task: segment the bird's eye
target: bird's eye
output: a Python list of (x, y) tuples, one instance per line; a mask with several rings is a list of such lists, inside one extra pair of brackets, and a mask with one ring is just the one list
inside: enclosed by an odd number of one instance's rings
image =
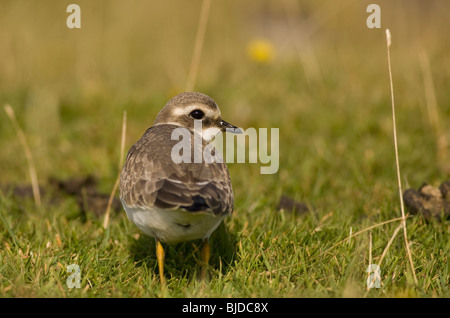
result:
[(204, 116), (204, 112), (200, 110), (196, 109), (197, 110), (193, 110), (190, 114), (190, 116), (194, 118), (195, 119), (199, 120), (203, 118)]

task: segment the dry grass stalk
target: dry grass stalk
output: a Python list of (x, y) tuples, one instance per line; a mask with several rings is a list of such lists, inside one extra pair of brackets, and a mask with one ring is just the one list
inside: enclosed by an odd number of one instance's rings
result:
[(205, 35), (206, 28), (211, 4), (211, 0), (203, 0), (202, 5), (199, 21), (195, 42), (193, 54), (187, 83), (186, 87), (186, 91), (193, 91), (195, 86), (196, 81), (199, 67), (200, 63), (203, 46)]
[[(408, 240), (407, 236), (406, 221), (404, 205), (403, 199), (403, 195), (399, 162), (398, 147), (397, 139), (396, 122), (395, 110), (394, 95), (393, 83), (392, 74), (390, 53), (391, 39), (391, 34), (388, 28), (386, 31), (387, 55), (388, 61), (388, 65), (390, 85), (391, 95), (392, 116), (393, 124), (393, 131), (394, 145), (396, 164), (397, 177), (399, 194), (401, 210), (402, 220), (401, 224), (403, 228), (404, 237), (407, 253), (411, 267), (415, 283), (417, 285), (417, 279)], [(387, 251), (387, 249), (390, 245), (389, 244), (385, 250)], [(395, 237), (396, 233), (391, 239)]]
[(311, 41), (311, 32), (308, 25), (305, 23), (299, 24), (297, 20), (300, 15), (300, 8), (297, 1), (289, 0), (284, 0), (283, 4), (290, 33), (291, 41), (295, 47), (296, 52), (304, 71), (305, 77), (308, 82), (316, 80), (320, 77), (320, 66)]
[(437, 158), (440, 165), (446, 173), (450, 173), (450, 166), (448, 163), (448, 159), (450, 156), (448, 152), (449, 141), (442, 126), (440, 119), (432, 73), (428, 56), (426, 52), (422, 51), (419, 56), (420, 58), (421, 69), (423, 76), (425, 94), (427, 111), (430, 124), (435, 134), (437, 141)]
[[(317, 258), (321, 257), (336, 247), (363, 233), (364, 233), (378, 227), (391, 223), (403, 220), (402, 216), (397, 218), (393, 219), (376, 224), (356, 232), (352, 234), (348, 237), (335, 244), (323, 252), (318, 255), (314, 257), (309, 258), (308, 261), (311, 261)], [(298, 264), (299, 263), (287, 266), (272, 270), (271, 273), (274, 273), (278, 271), (288, 269), (292, 267), (298, 266)]]
[(122, 131), (121, 138), (120, 157), (118, 165), (118, 175), (117, 177), (111, 193), (110, 196), (105, 214), (103, 225), (104, 230), (105, 229), (107, 228), (109, 224), (110, 214), (112, 203), (120, 181), (120, 174), (122, 167), (125, 147), (126, 133), (127, 115), (126, 111), (124, 111), (123, 116)]
[(356, 232), (345, 239), (337, 243), (318, 255), (317, 257), (311, 258), (311, 260), (315, 258), (323, 256), (326, 253), (338, 246), (344, 243), (352, 238), (361, 234), (374, 228), (390, 223), (402, 220), (404, 218), (400, 217), (398, 218), (397, 218), (386, 221), (373, 225), (361, 230)]
[[(394, 239), (399, 231), (403, 226), (403, 221), (395, 230), (393, 234), (389, 240), (383, 252), (377, 265), (378, 267), (379, 269), (380, 267), (382, 262), (389, 248), (394, 240)], [(364, 296), (365, 298), (370, 290), (369, 283), (367, 286), (367, 290)], [(378, 278), (374, 274), (371, 286), (372, 285), (374, 284), (376, 279)], [(371, 244), (371, 237), (370, 239), (370, 246)], [(369, 273), (369, 278), (370, 276), (370, 271)], [(370, 261), (369, 264), (372, 264)]]
[(387, 252), (393, 241), (395, 237), (399, 231), (403, 226), (403, 223), (401, 223), (395, 230), (393, 234), (387, 244), (382, 254), (378, 263), (379, 268), (380, 267), (383, 260)]
[(35, 203), (36, 207), (40, 207), (41, 203), (40, 191), (39, 188), (36, 170), (34, 164), (33, 158), (25, 135), (18, 122), (15, 115), (14, 111), (9, 104), (4, 105), (4, 109), (9, 118), (13, 125), (19, 139), (22, 145), (25, 155), (27, 159), (29, 172), (31, 180), (32, 190)]
[[(369, 259), (368, 263), (369, 265), (367, 266), (371, 266), (372, 264), (372, 233), (373, 232), (369, 231)], [(371, 273), (370, 272), (369, 270), (368, 274), (368, 278), (369, 278)], [(367, 290), (369, 290), (369, 286), (367, 286)]]

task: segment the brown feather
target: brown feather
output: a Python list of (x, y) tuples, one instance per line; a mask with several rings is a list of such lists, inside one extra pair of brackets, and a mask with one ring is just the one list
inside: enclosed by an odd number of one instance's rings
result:
[[(173, 129), (181, 127), (168, 124), (161, 124), (149, 128), (138, 142), (132, 146), (128, 153), (121, 175), (120, 186), (120, 197), (127, 206), (143, 208), (155, 206), (162, 208), (175, 209), (183, 208), (191, 212), (196, 212), (196, 208), (207, 206), (206, 210), (217, 215), (231, 214), (233, 210), (234, 198), (228, 170), (225, 163), (174, 163), (171, 159), (171, 150), (180, 140), (170, 140)], [(194, 162), (194, 142), (193, 133), (191, 133), (191, 162)], [(202, 140), (202, 152), (207, 143)]]

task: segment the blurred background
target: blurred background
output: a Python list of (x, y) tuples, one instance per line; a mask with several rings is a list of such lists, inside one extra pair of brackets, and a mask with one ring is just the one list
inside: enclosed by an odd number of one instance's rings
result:
[[(398, 122), (400, 162), (406, 186), (417, 187), (424, 181), (437, 183), (449, 177), (450, 63), (449, 2), (444, 0), (424, 1), (388, 1), (236, 0), (222, 1), (212, 0), (195, 90), (208, 94), (218, 103), (226, 120), (240, 127), (280, 128), (280, 169), (276, 175), (259, 175), (259, 165), (230, 164), (230, 170), (238, 203), (252, 211), (252, 199), (268, 197), (257, 204), (274, 204), (282, 194), (323, 206), (346, 207), (353, 213), (371, 213), (378, 202), (387, 196), (395, 198), (395, 165), (393, 148), (390, 94), (386, 50), (385, 29), (390, 28), (392, 35), (391, 55)], [(35, 161), (39, 183), (46, 184), (49, 177), (65, 178), (92, 174), (98, 177), (104, 190), (110, 191), (117, 175), (123, 110), (128, 111), (126, 150), (151, 126), (158, 111), (172, 97), (186, 88), (202, 4), (202, 0), (132, 1), (75, 1), (81, 7), (81, 29), (68, 29), (66, 7), (74, 1), (24, 1), (2, 0), (0, 4), (0, 105), (11, 104), (27, 137)], [(13, 127), (2, 108), (0, 119), (0, 184), (29, 184), (27, 162)], [(381, 29), (368, 29), (366, 7), (373, 2), (381, 7)], [(350, 198), (356, 203), (343, 203)]]

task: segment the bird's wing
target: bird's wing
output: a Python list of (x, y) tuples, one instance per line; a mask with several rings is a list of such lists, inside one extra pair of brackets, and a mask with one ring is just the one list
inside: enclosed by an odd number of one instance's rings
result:
[(121, 172), (120, 193), (121, 199), (129, 206), (142, 207), (142, 208), (154, 206), (169, 209), (184, 209), (191, 212), (209, 211), (217, 215), (228, 214), (232, 213), (234, 202), (232, 188), (226, 164), (217, 162), (209, 163), (174, 163), (171, 157), (171, 149), (180, 140), (171, 140), (171, 132), (177, 126), (169, 125), (160, 125), (150, 128), (136, 144), (132, 146), (127, 156), (126, 162)]

